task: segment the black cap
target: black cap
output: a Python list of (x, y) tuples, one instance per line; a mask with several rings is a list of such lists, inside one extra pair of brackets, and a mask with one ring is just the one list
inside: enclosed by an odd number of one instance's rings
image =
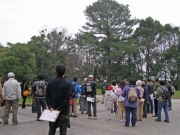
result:
[(0, 77), (2, 77), (2, 74), (0, 72)]

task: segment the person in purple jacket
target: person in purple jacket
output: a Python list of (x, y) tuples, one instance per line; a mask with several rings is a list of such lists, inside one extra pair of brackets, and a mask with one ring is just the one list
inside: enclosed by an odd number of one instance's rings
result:
[[(128, 127), (129, 127), (130, 119), (130, 113), (132, 113), (131, 122), (132, 126), (135, 127), (136, 121), (136, 114), (138, 102), (136, 101), (138, 101), (137, 98), (135, 102), (132, 102), (134, 103), (128, 101), (128, 92), (131, 86), (132, 87), (136, 87), (135, 84), (136, 84), (136, 80), (134, 79), (130, 79), (129, 84), (130, 85), (125, 86), (121, 95), (125, 98), (124, 100), (124, 104), (125, 108), (126, 118), (125, 125), (123, 126)], [(137, 96), (138, 99), (140, 97), (140, 93), (138, 88), (136, 88)]]

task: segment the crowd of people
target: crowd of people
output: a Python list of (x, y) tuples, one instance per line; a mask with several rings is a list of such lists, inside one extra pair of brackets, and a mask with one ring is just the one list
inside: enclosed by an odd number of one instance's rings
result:
[[(130, 113), (131, 115), (131, 124), (133, 127), (136, 125), (136, 121), (142, 121), (142, 118), (147, 118), (147, 114), (153, 114), (153, 109), (155, 114), (151, 116), (154, 117), (158, 117), (154, 120), (157, 121), (162, 121), (161, 116), (161, 112), (163, 108), (165, 115), (164, 123), (165, 122), (169, 123), (169, 117), (168, 110), (172, 110), (171, 96), (174, 94), (173, 87), (170, 80), (166, 80), (166, 82), (157, 78), (153, 80), (149, 79), (145, 80), (138, 80), (132, 79), (128, 82), (125, 80), (121, 80), (117, 89), (116, 85), (115, 84), (114, 86), (115, 82), (112, 82), (112, 84), (108, 86), (105, 79), (101, 89), (102, 91), (102, 103), (103, 105), (105, 101), (105, 106), (107, 110), (107, 120), (110, 120), (110, 111), (112, 114), (113, 110), (118, 113), (119, 121), (121, 122), (125, 121), (125, 127), (129, 127), (130, 123)], [(116, 105), (118, 102), (118, 108)], [(115, 89), (112, 87), (116, 87), (116, 88)], [(106, 86), (106, 91), (105, 89)]]
[[(1, 83), (2, 77), (0, 73), (0, 102), (1, 106), (5, 106), (4, 109), (3, 125), (9, 124), (9, 114), (12, 108), (12, 121), (13, 125), (19, 125), (17, 117), (19, 101), (22, 97), (22, 109), (26, 108), (27, 93), (32, 96), (33, 104), (35, 103), (36, 107), (32, 112), (36, 112), (37, 116), (36, 120), (41, 121), (40, 117), (44, 109), (49, 109), (50, 111), (57, 110), (61, 112), (55, 122), (49, 122), (49, 131), (48, 135), (54, 135), (57, 130), (57, 128), (61, 135), (66, 135), (67, 130), (70, 129), (70, 117), (78, 118), (77, 111), (77, 105), (79, 100), (80, 107), (79, 111), (82, 113), (86, 112), (88, 119), (98, 119), (97, 115), (96, 90), (96, 83), (94, 79), (93, 75), (89, 75), (83, 80), (83, 84), (79, 85), (77, 82), (78, 78), (74, 76), (72, 82), (66, 79), (66, 69), (64, 65), (57, 65), (55, 71), (56, 77), (47, 83), (43, 78), (42, 74), (38, 75), (37, 79), (33, 80), (32, 86), (31, 93), (27, 85), (27, 81), (24, 77), (20, 85), (15, 79), (15, 75), (12, 71), (8, 73), (8, 80), (3, 84)], [(109, 121), (111, 120), (111, 113), (115, 112), (118, 116), (119, 122), (125, 122), (124, 126), (129, 127), (130, 125), (130, 120), (133, 127), (136, 125), (136, 121), (142, 121), (142, 118), (146, 118), (147, 114), (154, 113), (153, 117), (158, 117), (154, 120), (160, 122), (161, 120), (161, 110), (164, 109), (165, 117), (164, 122), (169, 123), (169, 119), (168, 110), (172, 109), (171, 97), (174, 93), (172, 90), (172, 86), (170, 80), (165, 81), (159, 80), (157, 77), (153, 80), (149, 79), (145, 80), (140, 80), (130, 79), (128, 83), (127, 80), (122, 80), (117, 83), (116, 81), (112, 81), (110, 85), (108, 85), (107, 81), (103, 79), (103, 83), (101, 87), (102, 98), (101, 103), (105, 105), (106, 111), (106, 120)], [(92, 107), (93, 111), (90, 111)]]

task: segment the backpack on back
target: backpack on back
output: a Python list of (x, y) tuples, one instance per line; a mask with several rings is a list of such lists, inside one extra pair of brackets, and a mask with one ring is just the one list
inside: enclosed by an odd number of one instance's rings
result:
[(108, 93), (106, 94), (105, 95), (105, 100), (109, 102), (116, 102), (117, 100), (117, 98), (115, 94), (113, 93)]
[(122, 89), (118, 87), (115, 92), (115, 94), (118, 98), (121, 94), (122, 92)]
[(168, 90), (164, 90), (161, 86), (161, 88), (163, 91), (162, 95), (161, 95), (163, 100), (165, 100), (165, 101), (170, 99), (170, 94)]
[(171, 87), (170, 86), (172, 95), (175, 94), (176, 91), (174, 86), (172, 85), (170, 85)]
[(130, 87), (128, 93), (128, 101), (132, 103), (136, 102), (137, 98), (137, 94), (136, 89), (135, 87)]
[(46, 86), (45, 81), (37, 81), (36, 84), (36, 89), (35, 94), (40, 97), (44, 97), (46, 92)]
[(74, 98), (76, 94), (75, 89), (76, 84), (77, 83), (73, 84), (72, 94), (72, 98)]
[(92, 92), (91, 82), (87, 82), (86, 85), (87, 92)]
[(108, 89), (107, 88), (104, 84), (102, 87), (102, 93), (106, 93), (104, 92)]

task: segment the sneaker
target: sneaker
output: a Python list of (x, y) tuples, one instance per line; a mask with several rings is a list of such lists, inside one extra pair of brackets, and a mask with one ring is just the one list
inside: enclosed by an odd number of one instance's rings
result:
[(92, 119), (92, 116), (88, 116), (88, 119)]
[(155, 119), (155, 121), (161, 122), (161, 119)]
[(157, 115), (153, 115), (152, 117), (157, 117)]
[[(98, 119), (98, 117), (97, 116), (93, 116), (93, 119)], [(109, 119), (110, 121), (110, 118)]]
[(43, 121), (38, 118), (36, 120), (37, 121)]
[(79, 117), (76, 115), (72, 116), (75, 117)]
[(4, 125), (8, 125), (8, 121), (4, 121), (3, 124)]
[(71, 130), (69, 129), (71, 128), (67, 128), (67, 131)]
[(3, 123), (1, 122), (0, 122), (1, 125)]
[(169, 123), (169, 120), (166, 119), (163, 121)]
[(124, 125), (124, 127), (130, 127), (128, 125)]
[(14, 122), (13, 125), (14, 126), (18, 125), (19, 123), (18, 122)]
[(60, 128), (58, 128), (60, 127), (56, 128), (56, 132), (60, 132)]

